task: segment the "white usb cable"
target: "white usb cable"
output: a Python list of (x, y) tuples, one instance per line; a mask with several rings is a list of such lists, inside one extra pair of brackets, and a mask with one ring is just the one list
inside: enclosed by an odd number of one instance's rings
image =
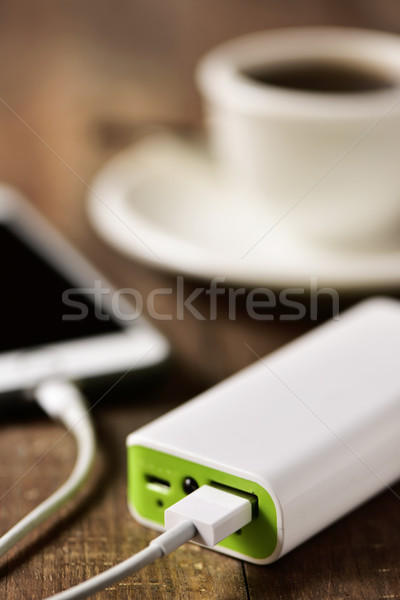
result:
[(35, 398), (38, 403), (51, 418), (59, 420), (75, 438), (77, 446), (77, 458), (72, 472), (63, 485), (22, 519), (0, 538), (0, 557), (33, 529), (49, 517), (75, 495), (85, 481), (91, 470), (95, 458), (96, 444), (94, 430), (89, 411), (81, 394), (74, 384), (66, 381), (50, 380), (39, 385), (35, 391)]
[(250, 522), (252, 518), (252, 507), (250, 501), (245, 498), (205, 485), (165, 510), (165, 524), (167, 531), (151, 541), (148, 547), (122, 562), (87, 581), (55, 595), (46, 600), (81, 600), (130, 575), (157, 559), (167, 555), (186, 542), (192, 539), (208, 546), (213, 546)]
[[(149, 546), (131, 557), (89, 580), (57, 594), (46, 600), (81, 600), (137, 571), (157, 559), (167, 555), (191, 539), (207, 546), (213, 546), (250, 522), (252, 518), (252, 506), (248, 499), (210, 486), (204, 485), (167, 509), (164, 514), (166, 531), (150, 542)], [(80, 488), (90, 472), (94, 461), (96, 446), (94, 431), (90, 416), (83, 398), (78, 390), (72, 383), (56, 380), (46, 382), (37, 387), (35, 394), (36, 400), (49, 416), (62, 422), (69, 432), (73, 434), (77, 443), (77, 458), (73, 471), (65, 483), (48, 498), (40, 504), (0, 538), (0, 557), (34, 528), (45, 520), (68, 501)]]

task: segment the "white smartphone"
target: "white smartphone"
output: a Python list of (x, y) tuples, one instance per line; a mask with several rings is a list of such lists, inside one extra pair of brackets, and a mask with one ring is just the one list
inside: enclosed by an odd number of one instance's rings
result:
[(79, 381), (142, 370), (160, 364), (168, 357), (169, 349), (166, 340), (141, 317), (136, 315), (132, 306), (75, 250), (12, 188), (0, 186), (0, 229), (1, 277), (0, 310), (2, 326), (0, 332), (0, 394), (31, 389), (47, 378), (56, 377)]

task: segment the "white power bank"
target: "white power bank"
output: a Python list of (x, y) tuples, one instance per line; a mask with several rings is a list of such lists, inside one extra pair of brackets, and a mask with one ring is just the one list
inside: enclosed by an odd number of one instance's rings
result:
[(142, 523), (162, 530), (164, 510), (198, 485), (208, 484), (244, 492), (253, 500), (254, 517), (251, 523), (216, 546), (215, 550), (259, 564), (265, 564), (274, 561), (396, 480), (400, 475), (400, 303), (394, 300), (379, 298), (366, 301), (267, 357), (150, 424), (128, 436), (128, 502), (133, 515)]

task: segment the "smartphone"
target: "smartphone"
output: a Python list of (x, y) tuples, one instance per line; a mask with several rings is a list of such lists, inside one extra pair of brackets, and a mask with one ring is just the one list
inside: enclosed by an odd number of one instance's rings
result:
[(123, 294), (116, 290), (25, 200), (12, 188), (0, 186), (0, 231), (1, 275), (0, 312), (1, 316), (0, 345), (0, 394), (32, 389), (45, 379), (55, 377), (76, 381), (94, 380), (101, 377), (141, 371), (164, 362), (169, 354), (168, 344), (162, 335), (140, 316), (136, 315), (134, 309)]

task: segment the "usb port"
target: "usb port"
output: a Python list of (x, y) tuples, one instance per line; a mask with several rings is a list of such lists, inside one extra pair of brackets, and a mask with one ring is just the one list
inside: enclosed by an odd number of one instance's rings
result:
[(258, 516), (258, 497), (254, 494), (243, 491), (214, 481), (210, 481), (210, 485), (223, 491), (245, 498), (250, 501), (252, 509), (252, 517), (253, 519)]

